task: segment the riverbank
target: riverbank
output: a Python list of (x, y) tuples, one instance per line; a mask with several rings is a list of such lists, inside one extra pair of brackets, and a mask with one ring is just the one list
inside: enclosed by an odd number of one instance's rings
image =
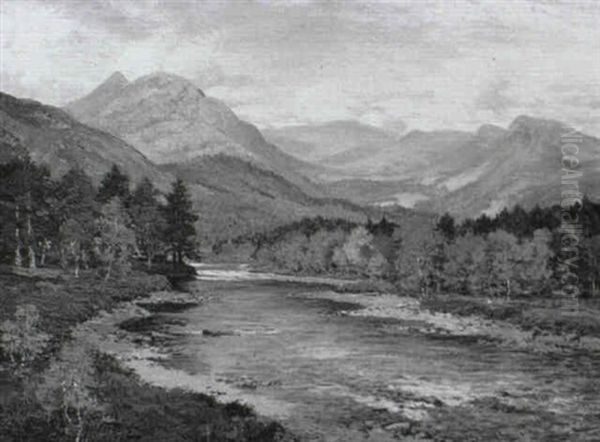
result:
[(413, 319), (429, 325), (421, 328), (429, 333), (476, 337), (503, 345), (512, 345), (536, 351), (558, 351), (581, 350), (600, 351), (600, 300), (580, 300), (533, 297), (509, 299), (440, 294), (419, 298), (399, 294), (395, 286), (386, 280), (374, 278), (336, 279), (335, 275), (314, 275), (301, 276), (279, 271), (269, 266), (252, 267), (252, 271), (260, 272), (267, 269), (279, 278), (319, 279), (337, 295), (372, 294), (382, 296), (376, 302), (373, 298), (365, 304), (365, 308), (351, 314), (404, 320)]
[(371, 317), (414, 322), (414, 330), (430, 335), (468, 337), (484, 342), (535, 351), (551, 352), (575, 351), (580, 350), (600, 352), (600, 310), (592, 306), (581, 305), (577, 308), (562, 308), (551, 302), (542, 300), (492, 300), (450, 295), (440, 295), (419, 299), (373, 290), (366, 294), (352, 291), (352, 286), (334, 287), (330, 295), (331, 299), (357, 303), (364, 308), (344, 312), (349, 315)]
[(205, 266), (199, 272), (199, 281), (188, 284), (189, 289), (210, 290), (211, 296), (200, 307), (173, 314), (163, 314), (139, 328), (140, 348), (153, 349), (128, 362), (143, 378), (160, 385), (208, 392), (223, 398), (254, 404), (261, 414), (278, 420), (305, 440), (383, 441), (400, 440), (504, 441), (511, 440), (598, 440), (597, 424), (599, 367), (595, 353), (565, 349), (563, 353), (530, 351), (533, 347), (518, 333), (502, 341), (490, 338), (494, 334), (514, 332), (515, 327), (506, 323), (506, 330), (482, 330), (481, 318), (474, 319), (424, 310), (416, 299), (375, 293), (334, 292), (331, 285), (281, 281), (280, 277), (271, 280), (269, 274), (251, 273), (246, 266)]
[[(152, 316), (152, 312), (182, 309), (201, 303), (203, 299), (199, 293), (187, 294), (174, 291), (166, 276), (136, 272), (124, 280), (104, 281), (84, 272), (78, 279), (59, 272), (35, 272), (24, 276), (3, 272), (0, 276), (0, 283), (3, 288), (0, 306), (0, 322), (12, 320), (19, 306), (33, 306), (39, 314), (39, 332), (49, 337), (47, 345), (26, 370), (11, 364), (6, 353), (0, 356), (0, 433), (6, 441), (49, 440), (74, 440), (77, 435), (89, 441), (110, 441), (137, 438), (166, 441), (196, 440), (201, 434), (212, 440), (233, 440), (264, 441), (293, 439), (279, 424), (259, 418), (250, 408), (238, 403), (224, 404), (205, 394), (159, 388), (144, 381), (114, 355), (118, 353), (116, 345), (130, 345), (118, 325), (127, 319)], [(65, 379), (78, 380), (86, 387), (60, 392)]]

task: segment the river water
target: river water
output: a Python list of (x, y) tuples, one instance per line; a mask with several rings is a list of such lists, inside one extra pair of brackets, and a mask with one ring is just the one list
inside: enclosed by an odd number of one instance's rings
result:
[(344, 302), (318, 280), (298, 278), (291, 280), (273, 275), (252, 273), (242, 266), (198, 266), (199, 278), (188, 287), (210, 294), (203, 305), (178, 313), (160, 314), (169, 336), (160, 356), (138, 361), (136, 367), (143, 377), (158, 384), (208, 391), (226, 400), (239, 400), (250, 404), (261, 414), (278, 419), (305, 440), (333, 441), (442, 440), (541, 440), (600, 440), (600, 361), (597, 355), (574, 352), (556, 355), (514, 350), (471, 337), (422, 333), (418, 322), (347, 314), (359, 308), (360, 295), (351, 297), (352, 302)]

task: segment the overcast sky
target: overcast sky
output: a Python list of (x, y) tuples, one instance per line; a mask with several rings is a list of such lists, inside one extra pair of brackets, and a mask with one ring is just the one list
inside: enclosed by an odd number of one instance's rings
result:
[(262, 127), (301, 124), (350, 119), (392, 129), (474, 129), (483, 123), (507, 124), (520, 114), (560, 119), (596, 135), (600, 135), (600, 1), (463, 0), (374, 2), (258, 1), (104, 0), (1, 0), (1, 90), (18, 96), (32, 98), (59, 106), (90, 91), (117, 69), (131, 79), (159, 70), (179, 74), (195, 82), (206, 94), (222, 99), (242, 117)]

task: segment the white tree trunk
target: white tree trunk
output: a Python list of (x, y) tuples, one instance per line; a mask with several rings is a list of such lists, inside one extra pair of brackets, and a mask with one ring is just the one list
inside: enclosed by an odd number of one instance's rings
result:
[(27, 215), (27, 229), (28, 243), (29, 265), (29, 269), (36, 269), (36, 261), (34, 249), (32, 245), (33, 243), (32, 239), (33, 237), (33, 230), (31, 220), (30, 209)]
[(20, 251), (20, 232), (19, 225), (20, 219), (19, 206), (16, 204), (15, 211), (16, 227), (15, 232), (16, 246), (14, 264), (15, 266), (20, 267), (22, 266), (22, 257)]

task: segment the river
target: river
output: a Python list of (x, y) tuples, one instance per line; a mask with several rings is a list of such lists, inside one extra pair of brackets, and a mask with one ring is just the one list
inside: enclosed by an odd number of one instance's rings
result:
[(457, 440), (541, 440), (600, 440), (600, 358), (593, 354), (578, 352), (557, 355), (510, 349), (476, 337), (425, 333), (419, 321), (381, 318), (354, 314), (367, 294), (346, 297), (333, 294), (319, 279), (289, 278), (250, 272), (244, 266), (206, 265), (197, 267), (199, 277), (187, 287), (209, 293), (205, 304), (177, 313), (161, 313), (161, 330), (169, 335), (159, 353), (133, 362), (134, 367), (146, 380), (169, 387), (177, 386), (212, 393), (224, 400), (238, 400), (251, 404), (260, 414), (277, 419), (305, 440), (326, 441)]

